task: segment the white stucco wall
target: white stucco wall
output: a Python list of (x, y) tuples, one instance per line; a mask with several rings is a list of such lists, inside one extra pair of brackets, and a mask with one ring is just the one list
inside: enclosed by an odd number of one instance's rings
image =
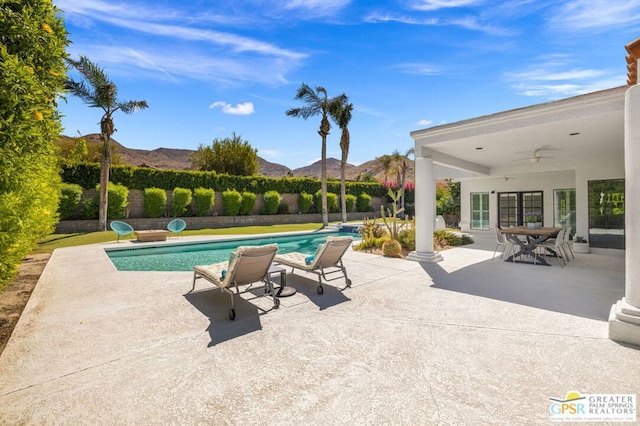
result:
[[(493, 229), (498, 220), (497, 203), (497, 196), (498, 192), (521, 191), (543, 191), (544, 203), (544, 223), (548, 226), (553, 226), (553, 197), (555, 189), (576, 188), (576, 234), (581, 235), (588, 235), (588, 180), (615, 179), (624, 178), (624, 159), (622, 153), (613, 153), (607, 158), (595, 158), (589, 161), (582, 162), (576, 170), (508, 175), (516, 178), (505, 181), (504, 177), (493, 177), (461, 180), (461, 220), (460, 225), (463, 231), (470, 232), (470, 193), (475, 192), (489, 192), (490, 214), (490, 228)], [(472, 232), (481, 232), (476, 229)]]

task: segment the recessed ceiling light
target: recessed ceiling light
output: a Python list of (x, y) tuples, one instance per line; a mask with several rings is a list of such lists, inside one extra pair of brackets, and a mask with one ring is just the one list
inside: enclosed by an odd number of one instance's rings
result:
[(579, 132), (574, 132), (569, 134), (571, 136), (579, 135), (581, 133)]
[(478, 150), (482, 150), (484, 148), (482, 147), (477, 147), (474, 149)]

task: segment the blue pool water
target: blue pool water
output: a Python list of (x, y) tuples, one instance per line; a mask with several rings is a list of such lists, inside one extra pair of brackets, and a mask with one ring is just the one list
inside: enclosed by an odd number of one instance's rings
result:
[(277, 243), (280, 255), (292, 252), (301, 252), (307, 254), (314, 254), (319, 244), (324, 242), (327, 236), (335, 236), (350, 235), (357, 239), (357, 234), (338, 232), (324, 232), (320, 233), (291, 234), (284, 236), (271, 236), (248, 238), (238, 238), (213, 241), (158, 245), (139, 247), (104, 249), (118, 271), (192, 271), (194, 266), (210, 264), (229, 260), (229, 252), (234, 250), (239, 246)]

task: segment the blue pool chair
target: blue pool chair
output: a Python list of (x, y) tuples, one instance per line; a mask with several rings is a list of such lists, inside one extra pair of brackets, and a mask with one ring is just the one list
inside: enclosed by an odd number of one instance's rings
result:
[(169, 232), (178, 235), (182, 235), (182, 231), (186, 228), (186, 222), (182, 219), (174, 219), (168, 223), (167, 228)]
[(129, 235), (130, 237), (134, 232), (134, 228), (126, 222), (120, 221), (113, 221), (110, 223), (110, 227), (117, 235), (117, 243), (120, 237)]

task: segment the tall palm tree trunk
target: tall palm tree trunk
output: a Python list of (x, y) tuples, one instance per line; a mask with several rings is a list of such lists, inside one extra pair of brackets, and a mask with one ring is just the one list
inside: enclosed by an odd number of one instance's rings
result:
[(343, 149), (341, 160), (341, 200), (342, 220), (343, 224), (347, 222), (346, 197), (345, 169), (347, 158), (347, 152)]
[(330, 125), (326, 115), (324, 113), (319, 132), (322, 139), (321, 168), (321, 188), (322, 210), (323, 227), (328, 227), (327, 188), (327, 178), (326, 139), (330, 129)]
[(108, 188), (110, 169), (110, 148), (108, 135), (101, 135), (103, 142), (101, 161), (100, 188), (99, 209), (99, 226), (102, 231), (107, 231), (107, 218), (108, 196)]

